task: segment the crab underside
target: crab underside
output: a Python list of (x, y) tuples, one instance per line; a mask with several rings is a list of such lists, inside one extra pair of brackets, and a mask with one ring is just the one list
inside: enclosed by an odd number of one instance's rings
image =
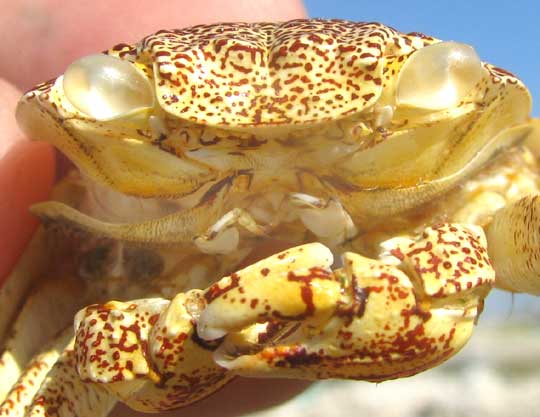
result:
[(457, 353), (469, 338), (491, 287), (540, 295), (540, 216), (537, 123), (529, 119), (530, 95), (521, 82), (510, 73), (480, 61), (472, 47), (419, 34), (403, 34), (381, 24), (329, 20), (299, 20), (283, 23), (205, 25), (153, 34), (135, 45), (119, 44), (104, 54), (88, 56), (72, 64), (63, 76), (40, 85), (23, 96), (16, 113), (28, 135), (52, 142), (78, 167), (57, 185), (51, 200), (31, 207), (43, 223), (1, 292), (0, 416), (105, 416), (118, 399), (136, 410), (154, 412), (184, 406), (212, 394), (235, 376), (309, 379), (344, 378), (378, 382), (412, 375), (435, 366)]

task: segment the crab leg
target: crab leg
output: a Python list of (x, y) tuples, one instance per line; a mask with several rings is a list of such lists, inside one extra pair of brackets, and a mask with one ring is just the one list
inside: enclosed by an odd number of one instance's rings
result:
[[(27, 264), (35, 257), (30, 256), (30, 261), (23, 259), (9, 277), (7, 287), (11, 286), (19, 290), (17, 294), (13, 294), (13, 299), (9, 299), (9, 290), (2, 305), (8, 308), (20, 307), (20, 312), (16, 317), (11, 319), (11, 324), (6, 341), (1, 345), (0, 368), (0, 374), (2, 381), (0, 388), (0, 401), (3, 401), (10, 388), (17, 380), (33, 356), (40, 352), (57, 334), (70, 324), (72, 318), (76, 311), (88, 303), (92, 295), (90, 291), (86, 290), (79, 280), (59, 272), (49, 272), (40, 276), (30, 271)], [(44, 249), (44, 234), (39, 231), (31, 245), (31, 250), (35, 248)], [(17, 288), (16, 281), (20, 278), (24, 282)], [(21, 285), (32, 288), (23, 291)], [(26, 295), (24, 303), (19, 300)], [(43, 257), (50, 253), (44, 250)], [(48, 269), (44, 266), (42, 272)], [(44, 262), (38, 262), (43, 266)]]
[[(6, 398), (0, 406), (0, 416), (5, 417), (10, 417), (23, 416), (34, 398), (38, 390), (48, 374), (60, 357), (65, 348), (70, 342), (73, 333), (71, 326), (55, 339), (50, 347), (37, 355), (31, 361), (20, 376), (16, 384), (12, 386)], [(3, 382), (11, 386), (10, 382), (4, 379)]]
[(45, 241), (43, 228), (39, 228), (35, 234), (15, 268), (10, 274), (6, 282), (0, 289), (0, 305), (2, 305), (2, 313), (0, 316), (0, 346), (2, 346), (7, 332), (13, 321), (17, 311), (29, 289), (36, 278), (45, 268), (47, 260), (47, 252), (45, 249)]
[[(91, 217), (63, 203), (52, 201), (42, 203), (32, 206), (32, 212), (47, 221), (60, 222), (85, 231), (93, 235), (130, 243), (161, 246), (194, 243), (201, 252), (211, 254), (228, 254), (238, 249), (240, 235), (238, 225), (255, 236), (264, 236), (281, 221), (279, 212), (276, 220), (267, 225), (261, 226), (246, 209), (234, 208), (223, 215), (212, 225), (206, 228), (203, 234), (199, 232), (206, 226), (200, 220), (203, 216), (211, 218), (217, 215), (219, 205), (211, 206), (204, 204), (153, 220), (136, 223), (123, 223), (117, 224), (105, 222)], [(299, 216), (303, 224), (321, 240), (332, 246), (339, 244), (355, 235), (357, 231), (351, 218), (339, 202), (331, 199), (327, 201), (306, 194), (294, 193), (289, 195), (287, 202), (291, 207), (281, 207), (282, 212), (291, 212)]]
[[(134, 223), (111, 223), (94, 218), (62, 202), (50, 201), (32, 206), (31, 211), (44, 220), (63, 224), (73, 228), (87, 232), (94, 236), (98, 236), (122, 242), (152, 246), (190, 245), (194, 241), (196, 245), (202, 252), (215, 254), (230, 253), (237, 249), (239, 238), (239, 232), (235, 226), (239, 225), (255, 235), (264, 235), (268, 231), (263, 227), (258, 225), (248, 212), (240, 208), (236, 208), (220, 216), (223, 200), (229, 189), (229, 182), (234, 180), (227, 178), (203, 195), (198, 204), (193, 207), (156, 219)], [(209, 224), (209, 220), (219, 218), (213, 225)]]
[(172, 301), (161, 299), (146, 299), (123, 303), (115, 301), (100, 305), (92, 305), (81, 311), (76, 317), (77, 334), (76, 338), (77, 366), (81, 379), (103, 388), (137, 411), (153, 412), (177, 408), (206, 397), (228, 382), (234, 376), (214, 362), (213, 354), (216, 344), (206, 343), (197, 337), (194, 326), (195, 318), (204, 304), (201, 290), (194, 290), (177, 295)]
[(524, 292), (540, 296), (540, 195), (527, 196), (512, 204), (497, 211), (487, 229), (486, 233), (488, 241), (489, 254), (497, 275), (496, 285), (502, 289), (514, 292)]
[(116, 398), (100, 387), (85, 383), (80, 379), (76, 369), (76, 355), (72, 342), (62, 354), (41, 385), (24, 416), (29, 417), (106, 417), (116, 402)]
[(2, 375), (3, 387), (8, 388), (15, 382), (26, 365), (36, 353), (64, 328), (70, 324), (71, 319), (78, 309), (88, 303), (88, 299), (81, 287), (78, 286), (76, 280), (70, 280), (64, 277), (63, 279), (51, 279), (36, 287), (26, 301), (11, 330), (11, 335), (5, 344), (0, 363), (0, 375)]
[(208, 215), (217, 215), (219, 208), (203, 205), (175, 213), (155, 220), (151, 220), (138, 223), (109, 223), (91, 217), (63, 203), (52, 201), (33, 205), (31, 211), (44, 220), (64, 223), (77, 229), (81, 229), (95, 236), (99, 236), (130, 243), (152, 245), (170, 245), (186, 243), (191, 243), (193, 235), (197, 234), (201, 226), (198, 220)]

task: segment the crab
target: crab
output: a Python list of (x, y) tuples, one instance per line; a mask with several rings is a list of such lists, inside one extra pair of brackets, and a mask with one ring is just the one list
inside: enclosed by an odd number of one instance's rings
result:
[[(491, 288), (540, 295), (540, 209), (537, 153), (528, 89), (511, 73), (481, 61), (472, 47), (416, 33), (404, 34), (382, 24), (313, 19), (276, 23), (226, 23), (160, 31), (133, 45), (119, 44), (104, 53), (85, 57), (71, 64), (62, 76), (39, 85), (22, 96), (16, 115), (27, 135), (51, 142), (73, 162), (75, 169), (56, 186), (51, 201), (30, 208), (43, 222), (1, 293), (3, 349), (1, 361), (0, 416), (105, 416), (118, 399), (138, 411), (155, 412), (182, 407), (212, 394), (235, 376), (309, 379), (344, 378), (377, 382), (413, 375), (438, 365), (457, 353), (469, 339)], [(270, 243), (285, 249), (266, 257), (259, 252)]]

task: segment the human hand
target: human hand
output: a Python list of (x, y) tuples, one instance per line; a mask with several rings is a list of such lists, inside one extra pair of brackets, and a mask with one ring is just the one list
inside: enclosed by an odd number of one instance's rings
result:
[[(201, 0), (197, 1), (165, 0), (150, 2), (139, 0), (95, 0), (91, 2), (61, 2), (57, 0), (23, 0), (6, 4), (0, 17), (0, 36), (11, 41), (0, 43), (0, 56), (10, 58), (0, 61), (0, 76), (10, 81), (0, 80), (0, 215), (0, 286), (21, 253), (37, 225), (37, 221), (28, 212), (28, 205), (46, 199), (56, 177), (55, 172), (63, 170), (57, 164), (54, 152), (46, 143), (31, 142), (19, 131), (14, 118), (15, 106), (21, 94), (18, 88), (27, 89), (39, 82), (57, 76), (74, 60), (81, 56), (103, 50), (119, 42), (136, 43), (141, 37), (163, 28), (174, 28), (221, 21), (247, 21), (286, 20), (303, 17), (305, 12), (300, 1), (278, 0)], [(215, 415), (218, 408), (220, 416), (233, 416), (278, 404), (306, 388), (306, 383), (291, 381), (259, 380), (256, 384), (249, 380), (238, 379), (234, 381), (213, 396), (194, 405), (179, 410), (176, 414), (181, 417)], [(112, 415), (125, 417), (137, 414), (124, 407), (118, 407)]]

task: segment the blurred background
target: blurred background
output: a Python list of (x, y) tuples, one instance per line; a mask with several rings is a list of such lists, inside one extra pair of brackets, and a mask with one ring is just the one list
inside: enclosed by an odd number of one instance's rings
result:
[[(540, 416), (540, 298), (520, 295), (512, 295), (496, 291), (488, 297), (485, 309), (472, 339), (464, 350), (445, 365), (412, 378), (376, 384), (344, 381), (327, 381), (314, 384), (303, 393), (287, 403), (253, 415), (259, 417), (318, 417), (322, 416), (415, 417), (501, 417), (516, 416), (525, 417)], [(321, 0), (304, 0), (310, 17), (340, 18), (358, 21), (379, 21), (404, 32), (421, 32), (446, 40), (453, 40), (473, 45), (482, 59), (506, 69), (519, 76), (531, 90), (534, 102), (533, 115), (539, 117), (540, 76), (540, 3), (536, 1), (514, 0), (510, 2), (476, 1), (405, 1), (385, 0), (373, 1)]]

